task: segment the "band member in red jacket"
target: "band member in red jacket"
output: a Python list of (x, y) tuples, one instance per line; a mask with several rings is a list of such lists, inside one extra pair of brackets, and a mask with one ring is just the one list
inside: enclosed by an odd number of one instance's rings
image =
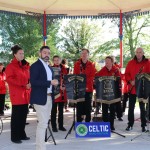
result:
[[(147, 64), (148, 63), (148, 59), (145, 58), (144, 54), (144, 50), (141, 48), (137, 48), (135, 52), (135, 57), (131, 60), (128, 62), (125, 73), (125, 77), (128, 84), (129, 92), (128, 90), (129, 96), (129, 102), (128, 119), (128, 125), (126, 129), (128, 131), (132, 130), (132, 128), (134, 124), (134, 110), (136, 101), (136, 97), (135, 82), (135, 76), (138, 74), (143, 72), (144, 68)], [(146, 127), (146, 119), (145, 108), (145, 104), (143, 102), (139, 102), (140, 107), (140, 111), (142, 132), (145, 132), (146, 130), (145, 125)]]
[(1, 62), (0, 64), (0, 116), (3, 116), (4, 114), (5, 99), (6, 91), (6, 75), (4, 71), (4, 66)]
[(91, 104), (93, 88), (93, 82), (95, 74), (95, 68), (94, 64), (90, 61), (88, 60), (89, 58), (89, 50), (87, 49), (82, 49), (81, 54), (81, 59), (79, 59), (79, 60), (75, 62), (74, 67), (74, 74), (85, 74), (86, 76), (86, 86), (85, 101), (83, 102), (78, 102), (77, 105), (77, 122), (82, 122), (83, 118), (82, 119), (82, 115), (86, 115), (85, 122), (90, 122), (91, 120)]
[[(111, 56), (107, 56), (105, 59), (105, 65), (97, 74), (96, 72), (96, 76), (120, 76), (120, 73), (118, 68), (116, 68), (113, 64), (113, 58)], [(111, 105), (105, 104), (103, 102), (102, 107), (102, 118), (104, 122), (108, 122), (108, 121), (110, 122), (111, 130), (115, 130), (114, 125), (115, 109), (115, 103), (113, 104), (109, 104)], [(110, 109), (110, 118), (108, 114), (108, 113), (108, 109)]]
[(12, 61), (7, 65), (5, 73), (6, 73), (6, 80), (8, 84), (9, 88), (10, 99), (11, 101), (12, 106), (11, 123), (11, 141), (18, 144), (22, 143), (21, 139), (22, 140), (29, 140), (30, 138), (26, 136), (25, 129), (26, 120), (28, 111), (29, 98), (30, 92), (29, 73), (29, 63), (25, 60), (24, 59), (24, 52), (20, 46), (16, 45), (15, 46), (11, 48), (12, 52), (14, 57)]
[(58, 132), (56, 120), (57, 110), (58, 107), (58, 120), (59, 130), (63, 131), (67, 131), (66, 130), (63, 125), (63, 111), (64, 105), (67, 101), (67, 97), (65, 87), (63, 83), (64, 74), (65, 76), (67, 73), (67, 69), (66, 71), (65, 65), (64, 67), (61, 63), (61, 58), (59, 56), (55, 55), (53, 58), (53, 63), (55, 64), (51, 67), (58, 67), (60, 70), (60, 91), (57, 96), (56, 94), (55, 97), (54, 102), (53, 104), (51, 114), (51, 123), (53, 132)]

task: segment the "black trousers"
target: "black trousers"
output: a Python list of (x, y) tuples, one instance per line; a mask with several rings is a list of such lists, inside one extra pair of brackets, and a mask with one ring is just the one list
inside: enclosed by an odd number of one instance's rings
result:
[[(110, 122), (111, 129), (113, 126), (114, 128), (114, 124), (115, 110), (115, 104), (109, 104), (111, 105), (106, 104), (102, 104), (102, 118), (104, 122)], [(108, 109), (110, 112), (110, 114), (108, 114)]]
[(25, 128), (26, 121), (28, 110), (28, 104), (23, 104), (25, 105), (12, 105), (11, 123), (11, 140), (14, 141), (21, 140), (21, 139), (26, 137)]
[(0, 114), (4, 114), (4, 110), (5, 102), (5, 94), (0, 94)]
[(147, 119), (148, 120), (150, 121), (150, 95), (148, 101), (148, 102), (146, 106)]
[(63, 126), (63, 116), (64, 102), (55, 102), (52, 107), (51, 116), (51, 122), (52, 128), (57, 128), (56, 118), (57, 112), (58, 109), (58, 120), (59, 128), (62, 128)]
[(115, 109), (117, 116), (117, 118), (121, 118), (122, 116), (122, 112), (121, 101), (118, 102), (113, 105), (115, 105)]
[(125, 112), (126, 106), (128, 99), (129, 95), (128, 97), (128, 93), (124, 93), (123, 98), (123, 106), (122, 111)]
[(77, 106), (76, 109), (77, 107), (77, 112), (76, 116), (77, 118), (77, 122), (82, 122), (83, 118), (80, 116), (85, 115), (86, 115), (85, 122), (90, 122), (91, 120), (91, 104), (92, 96), (92, 92), (86, 92), (85, 95), (85, 101), (83, 102), (78, 102), (76, 106)]
[[(134, 124), (134, 111), (136, 100), (136, 95), (134, 94), (129, 94), (129, 103), (128, 118), (128, 124), (129, 126), (133, 126)], [(145, 103), (141, 102), (139, 102), (140, 112), (141, 123), (141, 127), (145, 127), (146, 125), (146, 108)]]

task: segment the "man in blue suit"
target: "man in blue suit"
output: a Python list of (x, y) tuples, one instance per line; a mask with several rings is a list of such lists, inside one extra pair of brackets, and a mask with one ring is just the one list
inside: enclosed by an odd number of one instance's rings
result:
[(50, 117), (50, 114), (54, 97), (53, 94), (53, 86), (55, 86), (58, 84), (58, 80), (54, 79), (53, 78), (53, 72), (51, 68), (48, 63), (49, 62), (50, 54), (50, 48), (47, 46), (43, 46), (40, 48), (39, 57), (40, 57), (36, 62), (31, 65), (30, 71), (30, 75), (31, 89), (32, 87), (31, 94), (30, 103), (33, 104), (37, 114), (38, 123), (36, 133), (36, 150), (46, 150), (45, 139), (45, 132), (48, 125), (48, 121)]

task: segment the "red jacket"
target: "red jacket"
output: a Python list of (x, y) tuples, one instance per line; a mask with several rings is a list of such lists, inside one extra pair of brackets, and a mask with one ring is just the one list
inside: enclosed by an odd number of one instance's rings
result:
[(119, 63), (118, 65), (115, 61), (114, 66), (119, 69), (121, 68), (120, 64)]
[(97, 74), (96, 72), (96, 76), (120, 76), (120, 74), (119, 69), (114, 66), (111, 67), (113, 68), (109, 71), (105, 65)]
[[(67, 97), (66, 90), (62, 91), (60, 88), (60, 93), (58, 97), (56, 99), (56, 96), (54, 102), (67, 102)], [(63, 83), (63, 76), (68, 74), (67, 70), (64, 65), (61, 64), (61, 66), (54, 65), (51, 67), (60, 67), (61, 69), (61, 74), (60, 77), (61, 75), (60, 80), (60, 85), (64, 84)], [(64, 99), (62, 101), (62, 97), (63, 95)]]
[(6, 94), (6, 86), (5, 82), (6, 80), (6, 76), (5, 72), (1, 72), (0, 75), (0, 94)]
[(88, 61), (87, 61), (85, 69), (82, 67), (82, 70), (81, 67), (82, 65), (81, 60), (79, 60), (75, 62), (74, 67), (74, 74), (85, 74), (86, 76), (86, 92), (93, 92), (93, 84), (95, 73), (96, 71), (95, 66), (92, 62)]
[(148, 64), (147, 62), (143, 70), (143, 73), (150, 73), (150, 60), (148, 60)]
[(128, 91), (132, 94), (136, 94), (135, 87), (134, 85), (132, 89), (132, 85), (130, 84), (130, 80), (131, 81), (135, 80), (135, 76), (139, 73), (143, 73), (145, 66), (147, 66), (149, 61), (146, 59), (144, 59), (140, 62), (139, 63), (136, 59), (136, 56), (135, 58), (128, 62), (127, 67), (126, 65), (125, 76), (126, 80), (128, 84)]
[(5, 70), (6, 76), (6, 80), (8, 84), (9, 88), (10, 98), (12, 105), (17, 105), (28, 104), (29, 102), (30, 90), (28, 90), (27, 91), (26, 86), (29, 82), (29, 64), (27, 63), (26, 65), (22, 66), (21, 62), (17, 61), (17, 60), (15, 57), (11, 62), (6, 68), (6, 72)]

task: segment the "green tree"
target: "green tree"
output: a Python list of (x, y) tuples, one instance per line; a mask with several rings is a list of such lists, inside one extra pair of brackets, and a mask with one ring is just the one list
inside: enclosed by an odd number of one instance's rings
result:
[(12, 15), (8, 15), (4, 14), (0, 16), (0, 25), (1, 27), (0, 34), (2, 38), (2, 42), (1, 49), (4, 51), (9, 51), (10, 53), (10, 47), (15, 44), (19, 44), (25, 51), (26, 56), (28, 56), (35, 55), (37, 51), (42, 43), (42, 39), (41, 32), (42, 31), (41, 26), (36, 19), (29, 17), (18, 16)]
[(90, 50), (91, 56), (92, 58), (93, 56), (92, 54), (97, 44), (96, 42), (99, 42), (95, 39), (97, 39), (97, 34), (100, 31), (97, 25), (91, 24), (90, 24), (88, 20), (82, 20), (78, 19), (76, 20), (70, 20), (61, 32), (61, 42), (59, 46), (59, 49), (64, 53), (63, 57), (72, 60), (73, 62), (80, 58), (80, 51), (82, 48), (86, 48)]
[(60, 38), (58, 34), (60, 27), (61, 23), (60, 25), (61, 20), (55, 19), (50, 19), (48, 24), (47, 35), (48, 33), (47, 38), (48, 36), (47, 41), (48, 42), (46, 42), (48, 46), (50, 46), (51, 52), (50, 56), (52, 61), (52, 57), (55, 55), (59, 55), (61, 56), (63, 55), (59, 52), (58, 47), (60, 40)]
[[(6, 14), (1, 14), (0, 17), (0, 35), (2, 38), (2, 44), (0, 45), (1, 49), (1, 51), (0, 56), (3, 57), (5, 56), (5, 61), (8, 63), (12, 57), (12, 55), (10, 49), (14, 44), (19, 44), (25, 51), (25, 56), (29, 58), (37, 57), (38, 55), (39, 48), (43, 45), (42, 28), (42, 22), (38, 19), (40, 18), (36, 18), (24, 16), (18, 16)], [(49, 22), (47, 30), (47, 38), (48, 36), (47, 45), (49, 45), (50, 46), (52, 55), (56, 53), (57, 49), (56, 47), (57, 41), (56, 43), (57, 38), (56, 33), (58, 32), (59, 28), (59, 24), (57, 20), (50, 19)]]
[(135, 54), (135, 49), (138, 47), (143, 47), (145, 50), (147, 56), (150, 51), (148, 44), (149, 46), (150, 42), (150, 39), (149, 34), (150, 34), (149, 30), (150, 26), (150, 19), (149, 15), (143, 16), (128, 16), (128, 15), (124, 17), (124, 37), (123, 41), (124, 45), (124, 53), (128, 54), (129, 58), (133, 58)]
[[(135, 49), (138, 47), (140, 47), (144, 48), (145, 52), (145, 55), (148, 56), (150, 55), (150, 39), (149, 34), (150, 34), (149, 30), (150, 24), (150, 20), (149, 15), (145, 16), (134, 16), (130, 14), (131, 15), (124, 15), (123, 22), (123, 51), (124, 65), (125, 67), (127, 63), (130, 59), (134, 57), (135, 53)], [(110, 50), (119, 49), (120, 49), (119, 44), (119, 36), (118, 39), (113, 39), (104, 43), (101, 45), (99, 47), (95, 53), (103, 53), (108, 54), (110, 55), (112, 51)], [(119, 19), (114, 19), (116, 20), (112, 20), (113, 24), (115, 25), (119, 24)], [(120, 57), (120, 55), (118, 58), (119, 61)], [(119, 27), (118, 29), (118, 34), (119, 32)], [(112, 29), (113, 31), (113, 28)]]

